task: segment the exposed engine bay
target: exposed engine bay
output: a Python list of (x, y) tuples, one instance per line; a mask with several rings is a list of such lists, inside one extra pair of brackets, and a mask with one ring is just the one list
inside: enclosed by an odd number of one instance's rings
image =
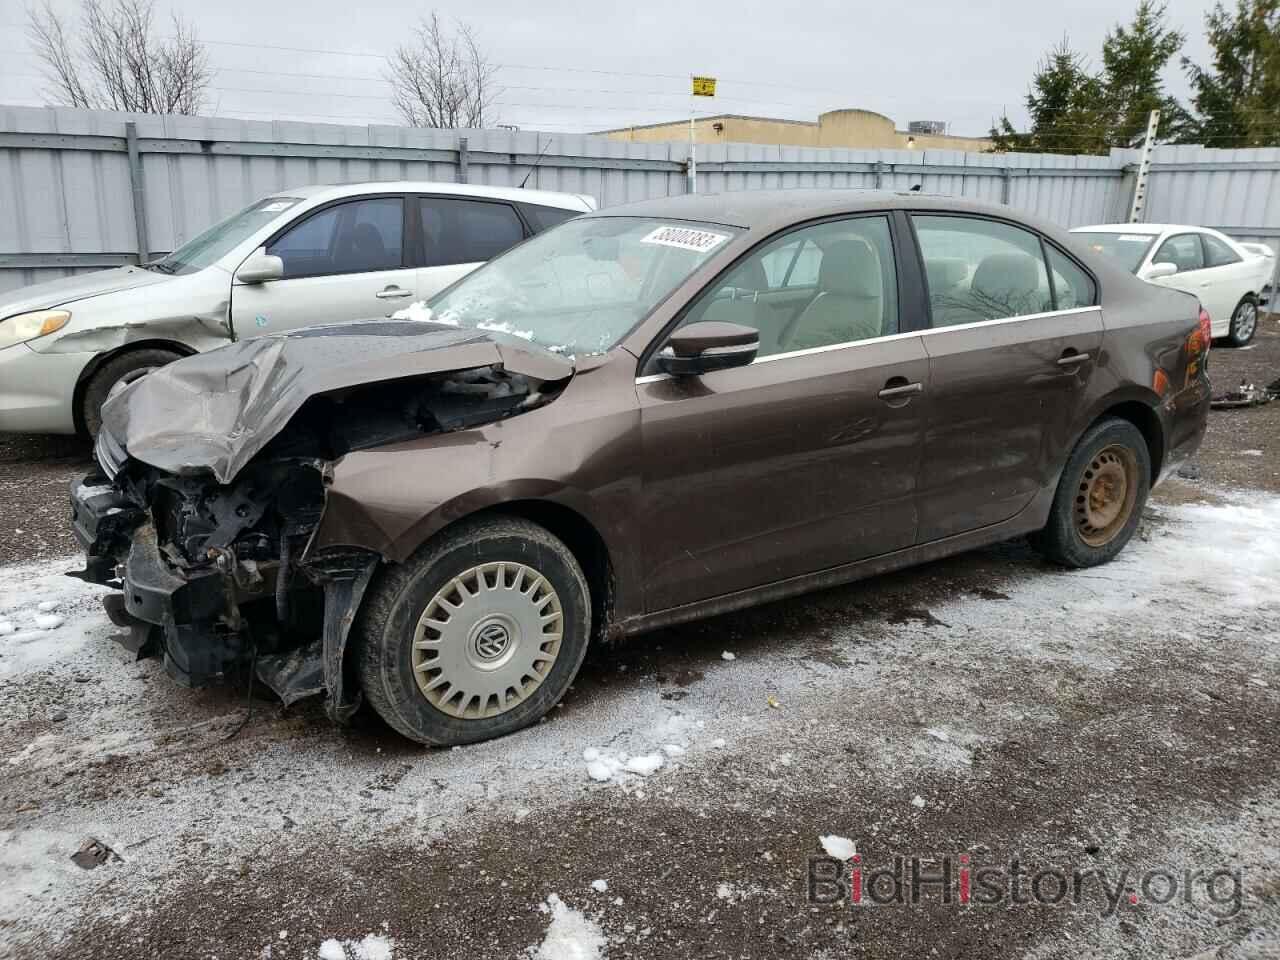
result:
[[(571, 364), (554, 356), (534, 357), (528, 368), (560, 375), (551, 380), (509, 369), (501, 345), (474, 335), (462, 344), (470, 355), (483, 346), (497, 361), (478, 366), (337, 386), (331, 370), (307, 371), (323, 389), (312, 392), (299, 387), (298, 356), (292, 359), (294, 405), (284, 420), (279, 403), (269, 405), (284, 425), (268, 434), (260, 422), (236, 433), (179, 433), (154, 419), (185, 386), (181, 361), (139, 381), (108, 402), (95, 453), (102, 470), (71, 486), (74, 531), (86, 548), (86, 570), (73, 576), (120, 589), (104, 601), (112, 621), (128, 630), (119, 640), (139, 657), (161, 656), (174, 679), (194, 687), (250, 670), (288, 704), (308, 695), (328, 693), (328, 711), (335, 720), (348, 719), (360, 702), (343, 678), (343, 654), (361, 599), (383, 557), (374, 550), (354, 546), (313, 549), (313, 537), (325, 513), (333, 463), (350, 452), (460, 430), (520, 414), (553, 400), (574, 373)], [(234, 463), (236, 437), (255, 436), (255, 450), (227, 481), (215, 476), (214, 455), (203, 470), (195, 458), (203, 449), (215, 450), (219, 467)], [(458, 350), (428, 347), (409, 353), (424, 366), (447, 366)], [(243, 390), (243, 366), (226, 366), (224, 380), (252, 402), (263, 399), (257, 390)], [(208, 382), (210, 354), (191, 358), (196, 376)], [(280, 349), (255, 345), (251, 350), (279, 367)], [(127, 415), (142, 410), (148, 429), (130, 429)], [(405, 368), (403, 352), (391, 360), (396, 373)], [(440, 338), (450, 347), (459, 342), (452, 330)], [(422, 325), (401, 323), (398, 328), (418, 328), (409, 338), (419, 339)], [(222, 415), (227, 411), (216, 395), (209, 404)], [(250, 377), (272, 372), (259, 364)], [(181, 469), (171, 469), (173, 457), (182, 457)], [(505, 350), (517, 362), (523, 350)]]

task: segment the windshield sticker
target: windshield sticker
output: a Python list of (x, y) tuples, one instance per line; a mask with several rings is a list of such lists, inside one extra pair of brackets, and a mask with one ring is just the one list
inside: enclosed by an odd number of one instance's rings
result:
[(261, 209), (262, 212), (270, 213), (279, 212), (287, 209), (293, 205), (296, 201), (288, 200), (282, 200), (280, 201), (275, 201), (265, 204)]
[(1140, 242), (1144, 243), (1149, 242), (1152, 238), (1148, 235), (1122, 234), (1117, 238), (1122, 242)]
[(700, 252), (708, 252), (729, 239), (728, 235), (702, 230), (671, 226), (657, 228), (641, 239), (642, 243), (661, 245)]

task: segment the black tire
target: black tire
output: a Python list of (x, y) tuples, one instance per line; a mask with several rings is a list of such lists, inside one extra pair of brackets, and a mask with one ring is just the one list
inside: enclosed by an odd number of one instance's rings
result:
[[(1062, 473), (1046, 527), (1031, 539), (1034, 547), (1050, 561), (1079, 569), (1110, 561), (1124, 548), (1137, 527), (1149, 493), (1151, 472), (1150, 455), (1143, 435), (1131, 422), (1117, 418), (1105, 418), (1092, 425), (1079, 440)], [(1103, 475), (1113, 478), (1118, 464), (1125, 475), (1125, 486), (1118, 513), (1109, 525), (1099, 528), (1090, 525), (1092, 494), (1103, 481)], [(1106, 490), (1114, 490), (1114, 485), (1107, 485)]]
[(137, 378), (151, 370), (180, 358), (182, 354), (154, 347), (123, 352), (107, 361), (89, 379), (82, 394), (80, 414), (84, 430), (91, 437), (95, 437), (101, 426), (101, 409), (115, 384)]
[[(539, 720), (561, 700), (577, 673), (587, 651), (591, 630), (591, 600), (586, 579), (573, 553), (546, 529), (517, 517), (493, 516), (460, 523), (427, 543), (405, 563), (390, 569), (371, 589), (362, 607), (355, 631), (355, 666), (366, 700), (387, 724), (408, 738), (427, 745), (453, 746), (510, 734)], [(415, 635), (420, 619), (442, 589), (483, 563), (523, 564), (541, 574), (555, 591), (562, 613), (560, 646), (551, 667), (521, 701), (492, 716), (458, 717), (438, 707), (420, 687), (413, 664)], [(483, 599), (476, 611), (486, 617)], [(482, 621), (475, 621), (470, 634), (475, 634)]]
[(1244, 347), (1255, 337), (1258, 325), (1258, 306), (1256, 298), (1251, 294), (1246, 294), (1234, 310), (1231, 320), (1230, 331), (1226, 339), (1228, 344), (1233, 347)]

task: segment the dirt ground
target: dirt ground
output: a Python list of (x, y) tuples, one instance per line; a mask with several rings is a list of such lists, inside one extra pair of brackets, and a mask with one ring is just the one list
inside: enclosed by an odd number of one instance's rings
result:
[[(62, 529), (66, 483), (88, 464), (75, 442), (13, 437), (0, 442), (0, 620), (16, 627), (0, 644), (0, 956), (222, 958), (375, 958), (1006, 957), (1280, 957), (1280, 402), (1257, 409), (1213, 413), (1197, 479), (1173, 478), (1159, 488), (1138, 535), (1117, 562), (1087, 572), (1053, 569), (1017, 541), (885, 577), (649, 635), (591, 656), (571, 694), (546, 722), (507, 739), (458, 750), (422, 751), (363, 715), (352, 729), (333, 728), (313, 704), (289, 710), (236, 689), (181, 690), (151, 661), (133, 663), (111, 637), (94, 590), (62, 576), (72, 546)], [(852, 840), (866, 876), (903, 861), (903, 903), (810, 896), (809, 872), (829, 869), (820, 837)], [(1251, 350), (1213, 352), (1215, 386), (1280, 378), (1280, 325), (1268, 321)], [(660, 757), (658, 771), (592, 780), (583, 751), (611, 759)], [(960, 868), (997, 878), (995, 902), (960, 902)], [(115, 851), (105, 864), (84, 871), (69, 858), (91, 836)], [(909, 893), (913, 857), (928, 877), (950, 869), (952, 882)], [(65, 622), (50, 631), (31, 629), (41, 601)], [(1079, 875), (1082, 895), (1049, 900)]]

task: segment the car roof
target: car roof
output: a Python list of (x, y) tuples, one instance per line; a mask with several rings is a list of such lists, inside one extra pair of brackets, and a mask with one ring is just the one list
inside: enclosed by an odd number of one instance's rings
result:
[(367, 181), (358, 183), (307, 185), (275, 191), (274, 197), (292, 197), (310, 200), (327, 200), (383, 192), (415, 192), (496, 199), (582, 211), (594, 210), (594, 199), (586, 195), (507, 187), (423, 181)]
[(1186, 231), (1217, 232), (1203, 226), (1168, 224), (1137, 223), (1104, 224), (1073, 227), (1070, 232), (1117, 233), (1137, 234), (1157, 236), (1169, 231)]
[(623, 216), (700, 221), (750, 229), (832, 215), (904, 208), (915, 210), (947, 212), (970, 212), (1013, 219), (1039, 227), (1039, 219), (1008, 207), (983, 204), (957, 198), (911, 192), (896, 192), (859, 188), (837, 188), (821, 189), (793, 188), (690, 194), (635, 202), (611, 207), (591, 215), (596, 217)]

